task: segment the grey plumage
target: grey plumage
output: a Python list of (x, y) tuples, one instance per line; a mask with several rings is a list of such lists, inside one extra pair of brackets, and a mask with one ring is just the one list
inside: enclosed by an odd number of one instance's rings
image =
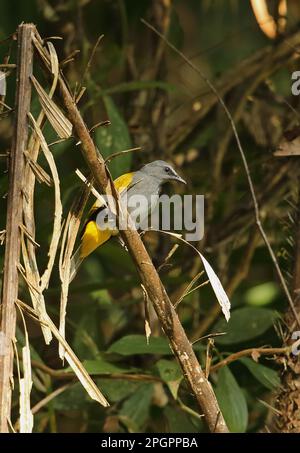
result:
[[(133, 175), (132, 181), (126, 189), (120, 192), (120, 199), (132, 216), (137, 209), (135, 201), (141, 194), (143, 198), (139, 207), (139, 212), (136, 218), (136, 226), (140, 225), (155, 208), (157, 204), (162, 185), (166, 182), (171, 181), (175, 181), (187, 184), (166, 161), (157, 160), (143, 166), (140, 170), (136, 171)], [(101, 207), (100, 204), (98, 210), (94, 210), (93, 219), (96, 223), (99, 230), (105, 229), (109, 226), (109, 230), (113, 230), (114, 220), (114, 216), (110, 215), (109, 207)], [(72, 257), (70, 279), (71, 281), (75, 276), (79, 266), (84, 258), (80, 256), (80, 245)]]

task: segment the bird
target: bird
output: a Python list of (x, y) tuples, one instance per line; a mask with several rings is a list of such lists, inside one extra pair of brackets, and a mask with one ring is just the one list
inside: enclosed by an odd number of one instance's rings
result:
[[(119, 194), (121, 203), (126, 198), (127, 207), (129, 215), (133, 211), (132, 207), (128, 206), (128, 201), (132, 196), (141, 195), (146, 199), (145, 208), (141, 209), (139, 216), (139, 225), (154, 210), (158, 202), (163, 184), (169, 181), (174, 181), (186, 184), (186, 182), (174, 169), (170, 164), (162, 160), (156, 160), (146, 164), (139, 170), (135, 172), (126, 173), (118, 177), (114, 182), (115, 187)], [(106, 204), (97, 199), (93, 205), (85, 221), (81, 235), (81, 242), (71, 259), (70, 272), (70, 282), (74, 279), (79, 267), (83, 260), (99, 247), (115, 236), (119, 233), (115, 225), (110, 227), (109, 215), (111, 212)]]

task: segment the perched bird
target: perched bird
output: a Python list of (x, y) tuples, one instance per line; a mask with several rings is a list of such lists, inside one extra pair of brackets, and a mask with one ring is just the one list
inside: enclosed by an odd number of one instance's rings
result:
[[(130, 197), (137, 195), (143, 195), (146, 201), (145, 208), (140, 211), (139, 224), (154, 210), (157, 204), (162, 186), (165, 182), (171, 181), (175, 181), (187, 184), (169, 164), (161, 160), (157, 160), (143, 166), (140, 170), (122, 175), (114, 181), (115, 187), (119, 193), (121, 202), (126, 199), (127, 204)], [(105, 221), (109, 216), (109, 209), (107, 205), (102, 204), (100, 200), (96, 200), (89, 213), (83, 228), (81, 239), (81, 243), (71, 259), (70, 281), (74, 278), (81, 262), (96, 249), (107, 241), (113, 236), (118, 235), (118, 230), (108, 225), (103, 226), (99, 220), (99, 216)], [(133, 210), (127, 205), (129, 213)]]

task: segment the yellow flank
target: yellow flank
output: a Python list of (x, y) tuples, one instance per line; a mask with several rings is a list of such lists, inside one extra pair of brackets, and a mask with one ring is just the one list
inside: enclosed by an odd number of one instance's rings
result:
[(122, 175), (115, 180), (114, 183), (117, 190), (120, 194), (125, 190), (127, 190), (131, 183), (133, 178), (134, 173), (132, 171), (131, 173), (127, 173)]
[[(89, 213), (86, 225), (82, 238), (80, 253), (80, 258), (85, 258), (97, 248), (108, 240), (111, 236), (116, 234), (116, 231), (104, 230), (100, 230), (96, 224), (95, 220), (88, 221), (94, 212), (101, 206), (101, 202), (98, 200), (96, 200)], [(114, 182), (117, 190), (120, 194), (129, 187), (132, 181), (134, 173), (127, 173), (117, 178)]]
[(112, 232), (108, 230), (100, 230), (97, 225), (95, 221), (89, 221), (86, 226), (84, 233), (82, 237), (81, 249), (80, 254), (80, 258), (85, 258), (91, 253), (99, 246), (106, 242), (111, 236)]
[[(122, 194), (124, 190), (128, 190), (127, 189), (130, 185), (132, 181), (134, 173), (132, 171), (131, 173), (127, 173), (117, 178), (114, 182), (116, 188), (119, 193)], [(96, 210), (104, 204), (98, 199), (97, 199), (93, 205), (88, 215), (87, 221), (90, 217), (95, 211)]]

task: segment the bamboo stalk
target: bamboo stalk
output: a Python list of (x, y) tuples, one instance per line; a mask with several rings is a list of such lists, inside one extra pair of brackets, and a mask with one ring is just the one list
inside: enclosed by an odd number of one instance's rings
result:
[(18, 27), (18, 54), (15, 117), (14, 132), (10, 156), (9, 173), (9, 185), (7, 206), (6, 239), (3, 282), (3, 289), (1, 305), (1, 320), (0, 331), (1, 335), (0, 362), (0, 432), (8, 432), (8, 422), (10, 418), (13, 371), (13, 341), (15, 337), (16, 319), (15, 305), (18, 295), (18, 267), (20, 255), (20, 226), (22, 219), (22, 190), (24, 163), (24, 153), (26, 149), (28, 137), (28, 125), (27, 114), (30, 110), (31, 90), (30, 76), (32, 72), (33, 59), (32, 34), (35, 27), (31, 24), (23, 24)]

